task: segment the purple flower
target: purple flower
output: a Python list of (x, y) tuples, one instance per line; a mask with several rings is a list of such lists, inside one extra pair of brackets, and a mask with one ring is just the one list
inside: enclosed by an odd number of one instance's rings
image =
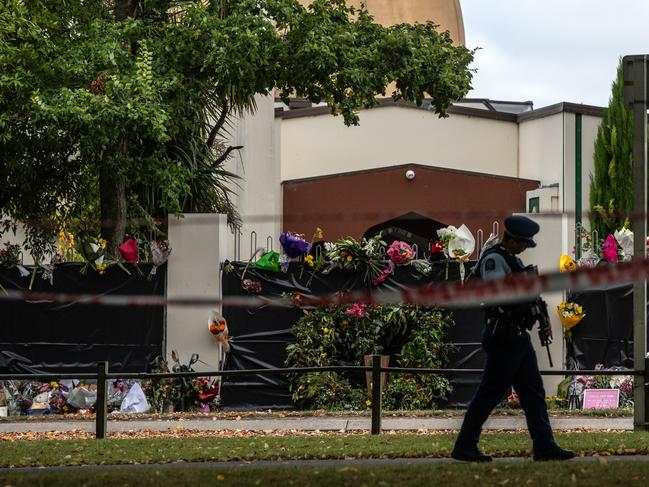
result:
[(285, 232), (281, 234), (279, 239), (284, 251), (288, 257), (293, 258), (300, 257), (309, 251), (311, 244), (305, 241), (304, 237), (290, 232)]

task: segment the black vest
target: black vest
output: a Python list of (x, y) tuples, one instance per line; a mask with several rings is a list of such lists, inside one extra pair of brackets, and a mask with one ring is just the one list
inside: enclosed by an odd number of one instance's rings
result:
[(497, 254), (502, 257), (510, 268), (512, 273), (525, 272), (526, 270), (521, 261), (508, 251), (506, 250), (502, 244), (497, 244), (485, 251), (477, 263), (473, 273), (477, 277), (482, 277), (480, 273), (481, 266), (484, 259), (493, 254)]
[[(500, 318), (524, 328), (529, 328), (530, 305), (537, 300), (533, 300), (529, 302), (506, 304), (485, 307), (485, 313), (487, 318)], [(475, 277), (482, 278), (480, 271), (481, 265), (485, 258), (491, 255), (496, 254), (500, 255), (505, 261), (510, 268), (512, 273), (517, 273), (526, 272), (527, 270), (520, 260), (504, 248), (503, 244), (497, 244), (486, 250), (479, 260), (472, 272)]]

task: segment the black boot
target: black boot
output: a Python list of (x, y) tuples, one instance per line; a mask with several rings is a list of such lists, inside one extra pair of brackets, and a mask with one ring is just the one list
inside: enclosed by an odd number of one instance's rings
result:
[(453, 450), (451, 454), (452, 458), (457, 460), (469, 462), (492, 462), (492, 457), (481, 452), (477, 449), (463, 449), (456, 446)]
[(547, 450), (539, 452), (535, 452), (533, 458), (536, 461), (554, 461), (567, 460), (571, 459), (575, 457), (575, 453), (572, 451), (563, 449), (556, 445), (553, 449)]

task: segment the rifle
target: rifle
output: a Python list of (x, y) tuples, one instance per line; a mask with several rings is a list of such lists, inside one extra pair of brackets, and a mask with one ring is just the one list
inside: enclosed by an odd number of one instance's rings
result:
[(538, 332), (541, 345), (545, 347), (547, 351), (550, 367), (553, 368), (553, 363), (549, 346), (552, 341), (550, 337), (547, 335), (545, 330), (550, 326), (550, 319), (548, 314), (547, 303), (539, 297), (532, 306), (532, 310), (533, 320), (538, 322), (539, 326)]

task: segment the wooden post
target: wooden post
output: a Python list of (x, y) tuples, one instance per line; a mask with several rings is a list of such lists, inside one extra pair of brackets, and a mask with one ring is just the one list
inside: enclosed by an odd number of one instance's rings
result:
[(378, 435), (381, 431), (381, 406), (382, 394), (381, 371), (380, 373), (381, 365), (381, 355), (372, 355), (372, 393), (371, 397), (372, 404), (371, 431), (372, 435)]
[(98, 362), (97, 397), (95, 405), (96, 423), (96, 439), (104, 439), (107, 431), (107, 391), (106, 387), (108, 370), (108, 362), (102, 361), (104, 362)]

